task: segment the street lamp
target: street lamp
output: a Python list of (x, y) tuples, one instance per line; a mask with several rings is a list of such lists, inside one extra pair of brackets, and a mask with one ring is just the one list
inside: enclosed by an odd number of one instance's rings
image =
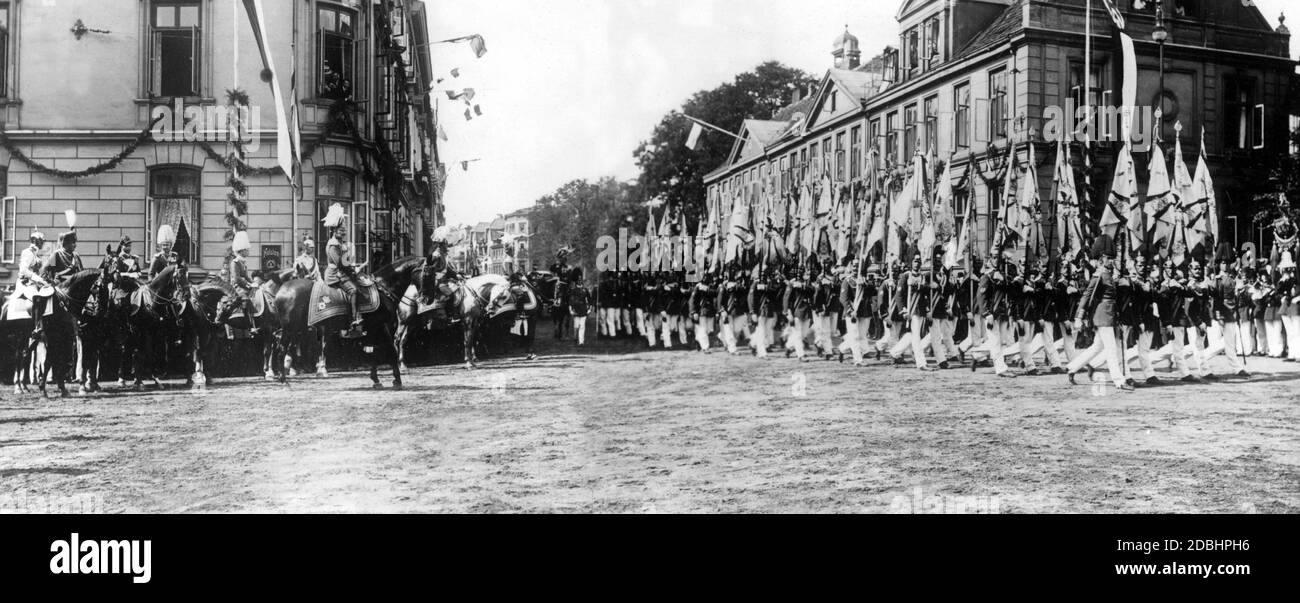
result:
[(1156, 10), (1155, 24), (1151, 35), (1153, 41), (1157, 43), (1159, 48), (1159, 84), (1157, 96), (1159, 100), (1157, 111), (1159, 115), (1156, 126), (1157, 140), (1163, 130), (1163, 108), (1165, 96), (1164, 77), (1164, 46), (1168, 39), (1169, 35), (1163, 20), (1163, 0), (1156, 0), (1155, 4)]

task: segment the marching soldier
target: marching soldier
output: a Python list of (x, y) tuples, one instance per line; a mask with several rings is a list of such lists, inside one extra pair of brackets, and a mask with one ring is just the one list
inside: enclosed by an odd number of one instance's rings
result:
[(660, 292), (661, 301), (660, 318), (662, 344), (665, 349), (671, 349), (673, 333), (678, 331), (679, 316), (682, 310), (682, 302), (677, 279), (665, 274)]
[[(846, 327), (845, 339), (851, 352), (854, 366), (864, 366), (864, 351), (872, 347), (870, 334), (871, 320), (873, 313), (872, 304), (876, 295), (876, 286), (870, 276), (863, 277), (860, 261), (854, 259), (849, 266), (849, 272), (842, 281), (840, 289), (840, 301), (845, 313)], [(838, 358), (843, 362), (842, 350)]]
[(1278, 294), (1281, 300), (1281, 317), (1285, 329), (1287, 356), (1284, 361), (1289, 362), (1300, 361), (1300, 284), (1295, 275), (1296, 266), (1291, 252), (1287, 251), (1282, 253), (1278, 268), (1283, 275), (1278, 287)]
[[(728, 353), (734, 355), (738, 353), (738, 335), (745, 334), (748, 321), (748, 308), (747, 304), (748, 288), (744, 280), (743, 271), (733, 266), (729, 270), (727, 279), (719, 289), (717, 305), (722, 323), (720, 333), (721, 338)], [(748, 342), (753, 345), (752, 341)]]
[(774, 267), (768, 267), (765, 273), (760, 273), (756, 266), (753, 282), (749, 291), (746, 305), (753, 316), (753, 333), (750, 343), (754, 355), (765, 358), (775, 343), (776, 319), (780, 310), (781, 281)]
[(839, 278), (834, 272), (833, 260), (827, 258), (823, 263), (822, 270), (814, 285), (813, 309), (814, 313), (813, 325), (814, 343), (819, 358), (830, 359), (834, 348), (833, 341), (837, 319), (842, 307), (839, 300)]
[(932, 350), (938, 361), (940, 369), (948, 369), (951, 360), (958, 357), (960, 353), (953, 339), (955, 331), (955, 299), (957, 295), (957, 286), (949, 269), (943, 266), (942, 249), (937, 247), (933, 262), (934, 270), (929, 284), (930, 294), (928, 313), (930, 324), (930, 341)]
[(801, 362), (806, 360), (805, 341), (811, 328), (812, 310), (814, 290), (812, 269), (806, 268), (801, 272), (792, 274), (786, 286), (782, 305), (788, 324), (788, 330), (785, 346), (787, 359), (793, 352)]
[(581, 346), (585, 344), (585, 330), (590, 310), (590, 293), (584, 284), (581, 267), (573, 267), (569, 275), (570, 287), (567, 299), (569, 313), (572, 317), (577, 345)]
[(1154, 371), (1151, 359), (1151, 348), (1154, 334), (1160, 327), (1155, 297), (1156, 286), (1152, 284), (1151, 266), (1139, 257), (1135, 267), (1136, 271), (1131, 292), (1134, 302), (1133, 310), (1137, 318), (1136, 328), (1139, 329), (1135, 347), (1135, 352), (1147, 384), (1154, 385), (1160, 382)]
[(643, 335), (639, 320), (635, 321), (633, 319), (637, 314), (637, 302), (641, 273), (619, 273), (618, 283), (622, 302), (619, 309), (621, 322), (628, 337), (639, 337)]
[(345, 336), (349, 338), (358, 338), (363, 321), (359, 311), (358, 300), (360, 288), (356, 281), (357, 271), (354, 262), (352, 248), (346, 241), (347, 234), (346, 217), (342, 205), (335, 203), (330, 208), (322, 223), (326, 228), (331, 229), (332, 235), (326, 246), (327, 265), (324, 275), (325, 282), (328, 286), (342, 290), (350, 304), (352, 320), (350, 332)]
[(1110, 235), (1102, 234), (1093, 243), (1092, 254), (1095, 270), (1081, 301), (1074, 325), (1076, 331), (1082, 330), (1086, 324), (1096, 329), (1093, 344), (1070, 363), (1067, 372), (1070, 383), (1074, 385), (1076, 375), (1086, 368), (1091, 379), (1094, 370), (1091, 363), (1098, 354), (1103, 354), (1111, 379), (1118, 390), (1132, 392), (1134, 387), (1126, 381), (1121, 364), (1123, 351), (1116, 340), (1116, 310), (1117, 284), (1120, 276), (1118, 267), (1114, 265), (1115, 248)]
[(619, 327), (621, 310), (623, 305), (621, 285), (613, 272), (604, 272), (601, 276), (601, 281), (598, 287), (597, 296), (599, 331), (603, 331), (604, 338), (617, 338)]
[(899, 331), (906, 325), (907, 332), (902, 334), (889, 352), (895, 365), (904, 363), (903, 354), (911, 347), (914, 364), (920, 370), (933, 370), (928, 364), (924, 349), (925, 344), (922, 339), (928, 311), (930, 290), (929, 286), (931, 274), (923, 273), (921, 256), (919, 252), (914, 256), (911, 268), (899, 276), (897, 292), (894, 297), (894, 319), (900, 324)]
[(310, 236), (304, 237), (300, 245), (301, 249), (300, 253), (295, 259), (294, 265), (295, 275), (297, 278), (315, 281), (320, 279), (320, 269), (316, 255), (314, 240)]
[(663, 313), (666, 306), (665, 287), (665, 278), (658, 272), (652, 278), (648, 275), (642, 288), (642, 302), (644, 309), (644, 325), (648, 344), (651, 348), (655, 347), (657, 338), (663, 324)]
[(999, 258), (995, 255), (991, 255), (983, 266), (984, 273), (979, 284), (979, 304), (986, 313), (984, 317), (990, 359), (998, 377), (1013, 378), (1017, 375), (1011, 371), (1006, 363), (1004, 346), (1015, 341), (1009, 301), (1007, 295), (1007, 278), (998, 268)]
[[(1221, 334), (1221, 350), (1216, 347), (1213, 352), (1222, 352), (1228, 360), (1230, 369), (1236, 376), (1246, 378), (1250, 377), (1241, 358), (1237, 352), (1240, 342), (1240, 333), (1237, 328), (1237, 281), (1230, 250), (1220, 249), (1218, 260), (1219, 271), (1210, 288), (1210, 295), (1213, 305), (1213, 325)], [(1209, 352), (1206, 360), (1216, 354)]]
[[(1195, 345), (1189, 360), (1184, 350), (1184, 342), (1192, 343), (1198, 340), (1188, 310), (1191, 294), (1186, 285), (1186, 279), (1175, 273), (1171, 262), (1167, 262), (1165, 271), (1160, 282), (1157, 300), (1161, 322), (1169, 336), (1170, 344), (1170, 364), (1183, 382), (1200, 382), (1199, 345)], [(1188, 337), (1188, 328), (1193, 329), (1189, 342)]]
[(717, 310), (716, 304), (719, 291), (714, 275), (705, 275), (701, 281), (692, 289), (689, 304), (691, 314), (695, 324), (695, 338), (702, 352), (710, 353), (710, 336), (713, 331)]
[(645, 337), (650, 348), (655, 347), (655, 338), (659, 324), (652, 319), (652, 308), (657, 292), (657, 285), (651, 273), (641, 273), (638, 279), (639, 283), (637, 293), (637, 320), (641, 334)]

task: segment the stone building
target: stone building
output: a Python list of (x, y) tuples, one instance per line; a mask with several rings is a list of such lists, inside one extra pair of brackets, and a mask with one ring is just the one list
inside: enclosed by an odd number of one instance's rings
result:
[[(1083, 106), (1085, 19), (1092, 20), (1091, 105), (1118, 105), (1122, 76), (1121, 56), (1112, 21), (1100, 0), (1095, 0), (1089, 17), (1083, 0), (905, 0), (897, 11), (898, 41), (864, 64), (857, 39), (846, 31), (832, 41), (833, 67), (826, 72), (815, 94), (795, 101), (768, 119), (747, 120), (727, 162), (704, 177), (709, 199), (729, 199), (734, 190), (776, 174), (783, 189), (829, 170), (837, 183), (860, 181), (874, 147), (887, 171), (901, 169), (917, 152), (952, 161), (954, 179), (962, 179), (973, 159), (988, 171), (994, 156), (1013, 146), (1022, 166), (1031, 140), (1036, 145), (1041, 199), (1051, 199), (1053, 164), (1042, 159), (1056, 148), (1044, 135), (1051, 107)], [(1159, 8), (1166, 33), (1163, 71), (1160, 64), (1161, 45), (1155, 41), (1157, 1), (1115, 0), (1135, 41), (1138, 70), (1138, 104), (1162, 108), (1161, 147), (1170, 156), (1176, 139), (1175, 121), (1184, 126), (1180, 141), (1191, 168), (1200, 149), (1199, 132), (1204, 126), (1206, 150), (1219, 202), (1222, 238), (1238, 245), (1252, 240), (1265, 249), (1271, 234), (1251, 222), (1251, 196), (1267, 184), (1269, 163), (1288, 150), (1288, 128), (1298, 90), (1295, 61), (1289, 55), (1289, 33), (1284, 24), (1274, 29), (1256, 7), (1234, 0), (1165, 1)], [(988, 249), (1001, 201), (1000, 183), (976, 177), (972, 196), (964, 187), (956, 193), (954, 213), (960, 223), (969, 202), (974, 202), (978, 248)], [(1092, 172), (1091, 208), (1097, 218), (1112, 176), (1116, 143), (1097, 144)], [(1149, 152), (1135, 152), (1140, 192), (1145, 193)], [(1072, 149), (1074, 166), (1082, 170), (1080, 144)]]
[[(427, 93), (436, 77), (428, 49), (426, 8), (420, 0), (280, 0), (263, 2), (267, 43), (285, 98), (285, 114), (299, 110), (303, 153), (298, 198), (276, 161), (276, 113), (253, 31), (241, 0), (65, 0), (46, 2), (0, 1), (3, 36), (0, 95), (3, 146), (0, 150), (0, 184), (5, 200), (0, 211), (0, 283), (13, 281), (12, 264), (34, 228), (52, 236), (65, 229), (63, 211), (76, 209), (81, 253), (90, 263), (125, 234), (136, 240), (135, 252), (150, 255), (159, 224), (170, 224), (182, 237), (177, 247), (198, 277), (221, 268), (229, 248), (227, 168), (222, 161), (233, 149), (223, 136), (228, 89), (240, 88), (248, 94), (247, 134), (257, 142), (247, 145), (247, 213), (243, 218), (252, 242), (251, 267), (296, 254), (296, 244), (304, 236), (325, 237), (319, 221), (333, 202), (347, 205), (360, 261), (382, 261), (422, 251), (427, 235), (442, 219), (443, 166), (439, 163), (434, 109)], [(103, 170), (91, 175), (69, 174), (92, 168)]]

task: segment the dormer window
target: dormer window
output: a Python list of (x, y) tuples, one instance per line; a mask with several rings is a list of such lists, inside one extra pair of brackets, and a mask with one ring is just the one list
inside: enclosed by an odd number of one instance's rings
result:
[(918, 69), (920, 64), (919, 59), (919, 28), (913, 28), (905, 34), (904, 41), (904, 45), (906, 53), (906, 68), (909, 74)]
[(894, 82), (898, 80), (898, 74), (899, 64), (898, 66), (899, 52), (895, 49), (890, 48), (885, 50), (883, 65), (883, 80), (886, 82)]
[(940, 21), (937, 15), (928, 19), (923, 23), (924, 41), (924, 56), (926, 67), (932, 66), (940, 60), (941, 37), (940, 30)]

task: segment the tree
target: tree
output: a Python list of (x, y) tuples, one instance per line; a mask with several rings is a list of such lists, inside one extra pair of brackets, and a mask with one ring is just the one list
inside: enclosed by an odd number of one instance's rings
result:
[(591, 280), (594, 276), (597, 240), (602, 236), (616, 236), (620, 226), (632, 226), (631, 217), (635, 211), (635, 186), (607, 177), (595, 183), (575, 179), (536, 201), (530, 215), (532, 235), (530, 250), (534, 266), (543, 270), (553, 262), (557, 251), (566, 245), (573, 249), (568, 261), (570, 265), (582, 268), (585, 277)]
[[(752, 71), (737, 75), (734, 80), (711, 90), (698, 92), (685, 102), (680, 111), (675, 110), (665, 115), (655, 128), (649, 141), (642, 142), (633, 153), (642, 172), (638, 179), (642, 203), (652, 198), (663, 197), (670, 209), (682, 208), (690, 224), (694, 225), (705, 210), (705, 191), (703, 176), (721, 165), (731, 150), (736, 139), (715, 131), (707, 131), (698, 150), (692, 151), (684, 146), (692, 124), (683, 114), (703, 120), (737, 134), (745, 119), (770, 119), (775, 112), (789, 103), (792, 91), (814, 85), (818, 82), (805, 72), (771, 61), (759, 65)], [(640, 228), (644, 226), (643, 211), (633, 218)]]

